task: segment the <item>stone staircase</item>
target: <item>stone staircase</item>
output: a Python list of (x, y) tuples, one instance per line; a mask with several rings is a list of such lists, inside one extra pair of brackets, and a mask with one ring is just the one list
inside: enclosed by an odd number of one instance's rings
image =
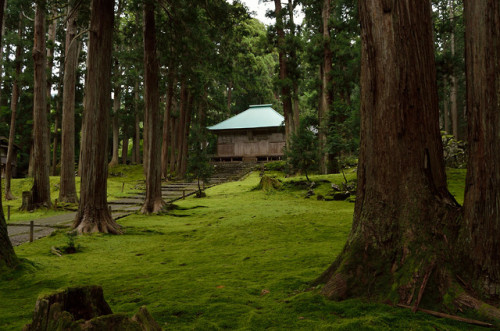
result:
[(210, 179), (210, 185), (219, 184), (225, 182), (238, 180), (245, 175), (259, 166), (255, 163), (241, 162), (213, 162), (214, 170)]

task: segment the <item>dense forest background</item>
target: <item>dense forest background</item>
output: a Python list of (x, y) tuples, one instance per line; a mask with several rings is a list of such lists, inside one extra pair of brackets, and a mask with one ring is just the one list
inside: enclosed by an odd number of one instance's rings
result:
[[(356, 0), (325, 1), (293, 0), (280, 4), (283, 8), (268, 12), (276, 24), (266, 26), (250, 16), (246, 7), (238, 1), (168, 1), (159, 1), (156, 8), (157, 52), (159, 59), (159, 92), (164, 131), (163, 138), (167, 152), (163, 174), (185, 175), (187, 149), (175, 150), (194, 130), (212, 125), (244, 110), (251, 104), (270, 103), (281, 113), (290, 113), (319, 128), (319, 147), (326, 160), (356, 153), (359, 144), (360, 68), (360, 32)], [(143, 14), (141, 2), (120, 0), (115, 5), (115, 20), (113, 40), (112, 107), (109, 111), (112, 118), (109, 130), (109, 159), (112, 163), (141, 163), (144, 117)], [(0, 98), (0, 136), (9, 138), (12, 111), (16, 110), (14, 141), (19, 147), (17, 176), (28, 176), (33, 137), (33, 112), (34, 66), (33, 55), (35, 3), (22, 0), (7, 0), (1, 57), (2, 83)], [(51, 175), (58, 175), (60, 170), (64, 68), (68, 42), (76, 44), (78, 52), (75, 91), (75, 162), (79, 163), (90, 9), (90, 0), (70, 0), (69, 2), (48, 1), (45, 8), (46, 16), (47, 59), (46, 63)], [(463, 8), (458, 0), (433, 0), (433, 16), (442, 130), (461, 140), (466, 132), (465, 111), (464, 37)], [(74, 39), (67, 39), (69, 18), (75, 19), (76, 33)], [(299, 4), (304, 18), (300, 26), (292, 20)], [(321, 172), (336, 171), (335, 166), (328, 168), (320, 162)], [(215, 139), (208, 136), (210, 152), (214, 153)], [(292, 129), (299, 124), (292, 121), (288, 124)]]

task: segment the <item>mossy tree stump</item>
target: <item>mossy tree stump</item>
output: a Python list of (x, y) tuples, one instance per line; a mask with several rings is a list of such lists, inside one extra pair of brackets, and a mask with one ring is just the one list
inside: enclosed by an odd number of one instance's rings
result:
[(102, 287), (98, 286), (86, 286), (82, 287), (72, 287), (38, 298), (35, 307), (32, 323), (25, 325), (23, 331), (69, 330), (162, 330), (149, 313), (145, 307), (141, 307), (138, 313), (131, 318), (123, 314), (113, 314), (110, 307), (104, 298)]

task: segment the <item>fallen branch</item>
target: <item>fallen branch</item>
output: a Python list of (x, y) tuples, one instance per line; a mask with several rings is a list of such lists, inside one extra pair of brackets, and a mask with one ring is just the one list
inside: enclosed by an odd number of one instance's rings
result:
[[(490, 323), (484, 322), (478, 320), (470, 319), (444, 313), (434, 311), (420, 308), (417, 308), (417, 310), (437, 317), (446, 318), (466, 323), (485, 327), (494, 327), (494, 325)], [(413, 310), (415, 308), (414, 307), (401, 304), (396, 305), (401, 308), (405, 308)]]
[(51, 247), (51, 252), (56, 255), (60, 257), (62, 257), (62, 255), (60, 251), (55, 247)]

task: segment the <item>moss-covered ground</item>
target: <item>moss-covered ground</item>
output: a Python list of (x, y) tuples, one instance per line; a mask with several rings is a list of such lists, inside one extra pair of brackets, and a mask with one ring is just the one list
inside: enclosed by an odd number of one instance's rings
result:
[[(103, 286), (105, 297), (114, 311), (132, 315), (144, 304), (163, 328), (174, 330), (262, 329), (287, 330), (337, 329), (342, 330), (470, 330), (472, 326), (398, 308), (356, 300), (337, 302), (326, 300), (309, 284), (325, 270), (342, 248), (350, 229), (354, 204), (346, 201), (318, 201), (315, 196), (305, 199), (307, 189), (298, 184), (284, 184), (280, 190), (254, 190), (259, 181), (258, 173), (253, 173), (243, 180), (216, 186), (207, 190), (208, 198), (198, 199), (192, 197), (177, 203), (179, 207), (166, 215), (152, 216), (135, 215), (119, 220), (126, 230), (126, 234), (118, 236), (97, 234), (78, 237), (77, 244), (81, 246), (81, 252), (60, 257), (50, 253), (51, 247), (65, 245), (67, 238), (62, 232), (35, 242), (17, 247), (15, 252), (24, 260), (21, 268), (0, 278), (0, 330), (18, 330), (29, 321), (38, 295), (68, 286), (97, 284)], [(463, 173), (457, 172), (450, 178), (456, 194), (463, 194)], [(313, 180), (327, 180), (338, 183), (344, 181), (341, 175), (313, 176)], [(325, 194), (329, 191), (330, 183), (324, 182), (314, 193)], [(301, 178), (288, 178), (285, 182), (297, 181)]]
[[(10, 205), (10, 219), (6, 222), (16, 222), (32, 220), (48, 217), (77, 209), (77, 205), (65, 204), (57, 204), (58, 208), (44, 208), (36, 210), (32, 212), (23, 212), (19, 211), (22, 201), (22, 191), (30, 191), (33, 185), (33, 178), (21, 178), (19, 179), (13, 179), (11, 184), (12, 192), (16, 199), (8, 201), (2, 200), (5, 215), (7, 219), (7, 210)], [(119, 165), (109, 169), (108, 188), (107, 192), (109, 200), (115, 200), (137, 191), (144, 187), (144, 180), (143, 169), (141, 165), (129, 166)], [(59, 176), (50, 176), (51, 190), (51, 200), (54, 205), (59, 196)], [(75, 178), (77, 194), (79, 195), (80, 185), (80, 177)], [(4, 198), (5, 186), (5, 180), (2, 180), (2, 198)]]

